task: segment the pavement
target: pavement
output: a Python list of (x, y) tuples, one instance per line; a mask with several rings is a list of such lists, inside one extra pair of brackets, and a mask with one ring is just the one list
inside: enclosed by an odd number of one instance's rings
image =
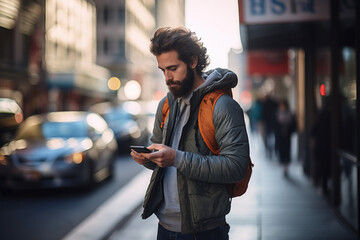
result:
[[(357, 239), (356, 233), (338, 217), (327, 201), (304, 174), (301, 165), (296, 159), (296, 152), (293, 153), (293, 159), (290, 166), (288, 177), (285, 177), (277, 160), (266, 158), (264, 146), (257, 136), (251, 136), (250, 142), (251, 156), (254, 166), (253, 173), (248, 190), (243, 196), (232, 199), (232, 208), (226, 219), (230, 226), (229, 236), (231, 240), (319, 240), (353, 240)], [(151, 171), (145, 169), (130, 182), (111, 198), (101, 206), (90, 216), (69, 233), (63, 240), (125, 240), (129, 239), (150, 240), (156, 240), (158, 218), (152, 216), (146, 220), (141, 220), (141, 205), (150, 176)]]

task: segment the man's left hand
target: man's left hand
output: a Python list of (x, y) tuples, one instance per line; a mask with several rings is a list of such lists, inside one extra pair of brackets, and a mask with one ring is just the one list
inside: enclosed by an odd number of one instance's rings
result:
[(153, 144), (149, 146), (148, 149), (153, 150), (157, 150), (157, 151), (150, 154), (144, 154), (146, 157), (148, 159), (156, 164), (160, 167), (164, 168), (166, 167), (173, 166), (174, 160), (175, 160), (176, 150), (165, 145), (161, 144)]

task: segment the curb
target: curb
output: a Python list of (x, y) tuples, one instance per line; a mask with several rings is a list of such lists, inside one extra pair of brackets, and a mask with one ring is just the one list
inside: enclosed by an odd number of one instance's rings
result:
[(144, 169), (126, 185), (100, 206), (88, 217), (64, 237), (62, 240), (99, 240), (103, 239), (116, 229), (123, 220), (128, 218), (141, 204), (143, 200), (145, 192), (151, 176), (151, 171)]

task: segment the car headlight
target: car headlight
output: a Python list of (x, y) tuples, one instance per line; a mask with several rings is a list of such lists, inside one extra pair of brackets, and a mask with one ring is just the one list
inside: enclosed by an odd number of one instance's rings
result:
[(85, 158), (85, 153), (81, 152), (79, 153), (74, 153), (65, 157), (65, 162), (69, 164), (75, 163), (73, 164), (78, 164), (82, 163), (82, 162)]

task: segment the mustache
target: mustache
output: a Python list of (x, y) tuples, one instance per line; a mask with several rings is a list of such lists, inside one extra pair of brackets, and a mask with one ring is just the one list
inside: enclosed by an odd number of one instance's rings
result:
[(165, 83), (168, 85), (181, 85), (181, 82), (180, 81), (176, 81), (170, 80)]

